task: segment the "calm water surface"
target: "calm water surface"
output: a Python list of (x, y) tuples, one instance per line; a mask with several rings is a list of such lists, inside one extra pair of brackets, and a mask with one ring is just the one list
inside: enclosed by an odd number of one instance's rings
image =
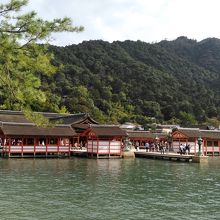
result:
[(220, 157), (209, 162), (206, 164), (180, 163), (161, 161), (156, 161), (144, 159), (112, 160), (72, 159), (58, 159), (40, 160), (24, 159), (0, 160), (0, 219), (68, 219), (107, 219), (111, 220), (124, 219), (156, 219), (220, 219)]

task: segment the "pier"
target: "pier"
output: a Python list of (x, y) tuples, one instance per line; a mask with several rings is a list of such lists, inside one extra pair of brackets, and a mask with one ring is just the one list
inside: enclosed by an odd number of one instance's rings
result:
[(191, 162), (195, 161), (192, 159), (196, 156), (192, 155), (182, 155), (174, 153), (168, 153), (162, 154), (159, 152), (150, 152), (140, 151), (136, 151), (135, 153), (135, 157), (140, 158), (140, 157), (145, 158), (154, 159), (167, 160), (178, 161), (187, 162)]
[(71, 150), (71, 156), (78, 157), (88, 157), (88, 155), (87, 150), (83, 149), (75, 149)]

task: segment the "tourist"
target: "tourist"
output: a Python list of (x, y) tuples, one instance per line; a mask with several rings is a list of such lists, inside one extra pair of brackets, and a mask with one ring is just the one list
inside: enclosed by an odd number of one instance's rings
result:
[(147, 141), (145, 144), (146, 152), (149, 152), (149, 143)]
[(190, 144), (186, 144), (185, 151), (187, 155), (190, 153)]
[(11, 139), (11, 145), (15, 146), (16, 144), (15, 139)]
[(78, 147), (78, 143), (76, 141), (74, 144), (74, 148), (77, 149)]
[(169, 145), (167, 141), (165, 143), (165, 152), (169, 152)]
[(150, 148), (153, 153), (155, 149), (155, 145), (154, 142), (152, 142)]
[(135, 146), (136, 151), (139, 151), (139, 142), (137, 142), (136, 141)]
[(162, 144), (162, 154), (165, 154), (166, 148), (166, 146), (164, 142)]
[(183, 144), (180, 144), (179, 151), (180, 155), (184, 154), (183, 153), (184, 148)]
[(165, 143), (164, 142), (160, 142), (159, 147), (161, 154), (165, 154)]

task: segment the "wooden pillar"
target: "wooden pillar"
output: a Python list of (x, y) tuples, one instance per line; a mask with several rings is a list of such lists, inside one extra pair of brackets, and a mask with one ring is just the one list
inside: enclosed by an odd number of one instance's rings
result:
[(122, 140), (122, 136), (120, 139), (120, 158), (122, 155), (122, 142), (123, 144)]
[(194, 150), (194, 154), (196, 154), (197, 143), (197, 139), (196, 137), (194, 141), (195, 145)]
[(80, 137), (78, 135), (77, 140), (77, 149), (79, 147)]
[(24, 155), (24, 148), (23, 150), (24, 144), (24, 138), (22, 136), (22, 140), (21, 147), (22, 148), (21, 155), (22, 159)]
[(8, 138), (8, 142), (9, 150), (9, 154), (8, 154), (10, 158), (11, 156), (11, 138)]
[(56, 155), (56, 153), (59, 154), (57, 153), (59, 148), (60, 142), (60, 137), (57, 137), (56, 151), (56, 152), (53, 153), (53, 155)]
[(38, 138), (34, 137), (34, 159), (36, 155), (36, 151), (37, 139)]
[(212, 140), (212, 156), (214, 156), (214, 140)]
[[(71, 137), (69, 137), (69, 146), (68, 150), (69, 150), (68, 155), (70, 158), (70, 152), (71, 144), (70, 143)], [(73, 144), (73, 139), (72, 142)]]
[(218, 140), (219, 153), (220, 156), (220, 140)]
[(94, 153), (93, 150), (93, 139), (91, 137), (92, 147), (92, 155)]
[(57, 152), (58, 157), (59, 155), (61, 143), (61, 137), (59, 137), (58, 142), (59, 143), (58, 145)]
[(109, 137), (109, 157), (110, 159), (111, 149), (111, 139)]
[(205, 141), (203, 139), (202, 144), (202, 155), (205, 155)]
[(96, 141), (97, 139), (97, 159), (99, 155), (98, 156), (99, 152), (99, 139), (97, 137)]
[(47, 136), (45, 139), (46, 145), (45, 143), (46, 150), (45, 155), (47, 158), (48, 154), (48, 148), (49, 138)]
[(207, 153), (207, 143), (205, 138), (203, 141), (203, 154), (206, 155)]

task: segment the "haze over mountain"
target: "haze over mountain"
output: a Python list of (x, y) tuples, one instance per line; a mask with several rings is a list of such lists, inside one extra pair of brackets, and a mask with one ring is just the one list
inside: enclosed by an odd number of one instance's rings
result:
[[(162, 41), (158, 43), (151, 44), (139, 41), (126, 41), (122, 42), (118, 41), (111, 43), (100, 40), (96, 41), (86, 41), (77, 45), (62, 47), (51, 46), (49, 50), (54, 53), (55, 57), (54, 61), (56, 65), (64, 64), (64, 68), (55, 74), (53, 79), (43, 77), (43, 85), (44, 89), (53, 94), (50, 101), (56, 105), (66, 105), (68, 112), (88, 112), (99, 121), (115, 123), (120, 122), (131, 121), (143, 124), (147, 123), (154, 118), (158, 121), (167, 121), (171, 123), (199, 123), (207, 121), (207, 118), (220, 117), (220, 40), (215, 38), (209, 38), (199, 42), (184, 37), (180, 37), (173, 41)], [(45, 109), (50, 110), (51, 106)]]

